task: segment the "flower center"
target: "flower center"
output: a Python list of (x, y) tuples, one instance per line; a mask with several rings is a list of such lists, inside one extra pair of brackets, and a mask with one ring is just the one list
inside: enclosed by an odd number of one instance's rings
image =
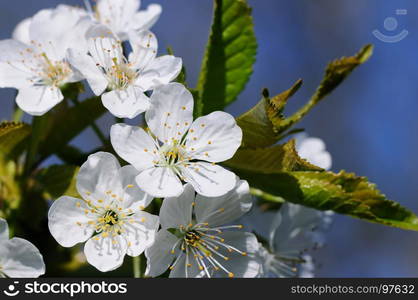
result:
[[(186, 256), (185, 262), (186, 266), (186, 278), (188, 270), (195, 262), (200, 271), (204, 271), (208, 277), (211, 277), (209, 266), (215, 271), (221, 270), (227, 274), (231, 279), (235, 274), (228, 270), (220, 261), (227, 261), (231, 258), (225, 255), (235, 252), (246, 257), (246, 252), (240, 250), (232, 245), (228, 244), (221, 235), (223, 229), (243, 228), (243, 225), (234, 225), (211, 228), (207, 223), (201, 223), (199, 224), (190, 224), (185, 227), (181, 225), (176, 232), (178, 235), (182, 236), (172, 249), (171, 253), (174, 254), (176, 247), (180, 246), (180, 253), (170, 268), (172, 271), (182, 255)], [(222, 212), (220, 210), (216, 212)]]
[(58, 61), (52, 62), (45, 53), (42, 53), (41, 56), (43, 59), (43, 65), (42, 70), (39, 75), (43, 80), (43, 84), (48, 85), (55, 86), (57, 87), (63, 84), (70, 75), (72, 71), (68, 63), (64, 61)]
[(120, 90), (126, 88), (134, 82), (138, 75), (136, 71), (130, 67), (129, 63), (124, 61), (118, 62), (118, 60), (115, 56), (112, 60), (113, 64), (106, 72), (108, 78), (109, 84), (109, 88), (113, 90)]

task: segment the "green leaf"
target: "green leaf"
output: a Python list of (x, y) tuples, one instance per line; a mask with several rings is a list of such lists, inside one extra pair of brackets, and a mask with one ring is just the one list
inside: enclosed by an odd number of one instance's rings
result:
[(196, 116), (204, 115), (216, 110), (223, 110), (224, 107), (235, 100), (239, 94), (244, 88), (252, 73), (255, 60), (257, 46), (251, 14), (251, 9), (248, 5), (245, 0), (214, 0), (214, 17), (211, 32), (203, 62), (198, 84), (198, 89), (200, 93), (196, 107)]
[(80, 167), (68, 165), (54, 165), (47, 168), (40, 170), (36, 177), (38, 185), (42, 189), (43, 193), (47, 199), (55, 199), (63, 195), (75, 197), (80, 197), (76, 189), (76, 176)]
[(230, 168), (250, 171), (268, 174), (292, 170), (317, 171), (321, 171), (322, 169), (299, 157), (299, 156), (295, 148), (295, 140), (291, 140), (283, 145), (278, 145), (267, 148), (256, 148), (258, 149), (242, 148), (238, 149), (233, 158), (223, 163), (225, 165)]
[(2, 122), (0, 125), (0, 152), (5, 155), (9, 157), (11, 156), (15, 157), (21, 153), (22, 148), (22, 144), (26, 142), (31, 132), (31, 127), (25, 123), (17, 122)]
[(70, 107), (66, 110), (58, 111), (54, 114), (51, 123), (52, 130), (50, 130), (42, 142), (39, 148), (39, 152), (41, 156), (41, 160), (52, 154), (60, 151), (61, 147), (68, 144), (73, 139), (107, 111), (105, 107), (102, 104), (99, 97), (92, 97), (81, 102), (77, 105)]
[(267, 90), (263, 90), (263, 98), (251, 109), (237, 118), (237, 123), (243, 131), (243, 137), (242, 146), (253, 148), (270, 146), (274, 144), (279, 140), (280, 136), (275, 128), (285, 118), (282, 114), (284, 108), (289, 98), (294, 94), (295, 94), (302, 84), (302, 80), (297, 80), (291, 88), (279, 94), (272, 98), (270, 98)]
[(373, 52), (373, 45), (365, 45), (356, 55), (348, 57), (343, 57), (333, 61), (327, 66), (324, 77), (315, 93), (307, 103), (293, 115), (277, 124), (274, 125), (277, 132), (282, 133), (301, 120), (314, 106), (328, 95), (346, 79), (351, 73), (356, 68), (367, 61), (371, 56)]
[[(418, 231), (418, 218), (415, 214), (403, 207), (398, 203), (387, 199), (377, 188), (364, 177), (360, 177), (353, 174), (342, 171), (337, 174), (330, 172), (292, 172), (269, 174), (263, 174), (252, 172), (238, 170), (236, 173), (242, 178), (248, 180), (251, 186), (262, 191), (264, 193), (280, 197), (288, 201), (321, 210), (332, 210), (338, 213), (347, 215), (365, 220), (371, 222), (408, 230), (414, 230)], [(266, 201), (270, 201), (267, 197), (262, 199)]]

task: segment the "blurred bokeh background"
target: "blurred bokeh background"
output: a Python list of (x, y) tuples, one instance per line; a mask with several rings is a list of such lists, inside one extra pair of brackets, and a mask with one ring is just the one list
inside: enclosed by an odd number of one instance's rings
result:
[[(304, 86), (290, 102), (289, 112), (305, 102), (314, 91), (322, 77), (324, 68), (330, 60), (345, 55), (353, 55), (363, 44), (375, 43), (375, 52), (371, 60), (359, 69), (341, 86), (312, 112), (302, 123), (309, 134), (323, 139), (332, 155), (334, 172), (342, 169), (366, 176), (388, 196), (418, 213), (418, 38), (418, 2), (411, 0), (386, 1), (380, 0), (353, 1), (349, 0), (249, 0), (252, 7), (259, 48), (253, 76), (243, 93), (227, 110), (234, 115), (244, 112), (259, 100), (261, 88), (266, 87), (275, 94), (288, 88), (298, 78), (304, 78)], [(327, 235), (327, 246), (316, 253), (316, 258), (322, 264), (316, 275), (323, 277), (375, 277), (418, 276), (418, 234), (368, 223), (338, 214)], [(166, 46), (171, 46), (177, 56), (182, 57), (188, 73), (188, 81), (191, 86), (195, 85), (211, 22), (212, 0), (143, 0), (143, 5), (155, 2), (163, 5), (163, 14), (153, 29), (159, 39), (160, 52), (165, 52)], [(60, 3), (83, 5), (82, 0), (47, 0), (37, 1), (16, 0), (0, 2), (0, 39), (9, 38), (14, 27), (21, 19), (32, 15), (42, 8), (53, 7)], [(15, 91), (11, 89), (0, 89), (0, 120), (9, 118), (13, 108)], [(85, 150), (91, 150), (100, 144), (93, 131), (87, 130), (72, 143)], [(374, 38), (372, 31), (376, 29), (387, 36), (395, 36), (405, 30), (409, 32), (407, 37), (395, 43), (387, 43)], [(114, 119), (106, 115), (98, 122), (104, 131), (108, 131)], [(405, 9), (406, 14), (396, 15), (396, 9)], [(53, 157), (48, 163), (57, 162)]]

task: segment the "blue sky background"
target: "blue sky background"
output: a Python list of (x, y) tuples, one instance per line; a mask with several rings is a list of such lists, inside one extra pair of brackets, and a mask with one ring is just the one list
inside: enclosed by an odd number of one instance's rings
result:
[[(334, 172), (342, 169), (366, 176), (377, 185), (388, 197), (397, 201), (418, 213), (418, 83), (418, 2), (411, 0), (386, 1), (380, 0), (353, 1), (349, 0), (248, 0), (252, 6), (256, 33), (259, 45), (254, 74), (246, 89), (227, 110), (234, 115), (242, 113), (256, 103), (263, 87), (268, 87), (272, 93), (277, 93), (289, 87), (298, 78), (304, 78), (304, 86), (291, 101), (289, 112), (305, 102), (314, 91), (322, 76), (324, 68), (330, 60), (345, 55), (353, 55), (363, 44), (375, 43), (375, 53), (371, 60), (353, 73), (351, 77), (309, 115), (302, 123), (309, 134), (323, 139), (332, 155)], [(327, 235), (327, 246), (317, 252), (317, 259), (322, 265), (316, 275), (325, 277), (365, 277), (418, 276), (418, 233), (389, 228), (338, 215)], [(163, 5), (164, 10), (160, 20), (153, 29), (159, 39), (160, 51), (164, 52), (165, 47), (170, 45), (177, 56), (181, 56), (188, 71), (189, 83), (194, 86), (198, 74), (211, 20), (212, 0), (154, 0)], [(64, 1), (50, 0), (35, 1), (15, 0), (0, 3), (0, 39), (8, 38), (17, 22), (43, 8), (55, 6), (60, 3), (83, 5), (81, 0)], [(12, 110), (14, 90), (3, 88), (0, 92), (0, 119), (7, 119)], [(395, 35), (404, 29), (409, 31), (409, 36), (397, 43), (385, 43), (376, 39), (371, 32), (376, 29), (387, 35)], [(94, 149), (100, 143), (91, 131), (87, 131), (72, 143), (86, 150)], [(386, 18), (392, 16), (398, 20), (398, 28), (391, 32), (385, 29), (383, 23)], [(105, 133), (111, 127), (113, 118), (105, 117), (99, 121)], [(396, 9), (407, 9), (407, 15), (396, 15)], [(152, 1), (142, 1), (146, 5)]]

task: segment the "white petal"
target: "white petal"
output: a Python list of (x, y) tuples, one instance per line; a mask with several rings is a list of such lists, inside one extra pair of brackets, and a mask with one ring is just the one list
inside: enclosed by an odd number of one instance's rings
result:
[(29, 44), (31, 40), (29, 34), (29, 29), (32, 19), (33, 18), (26, 18), (19, 22), (16, 26), (12, 34), (12, 38), (15, 40), (22, 42), (26, 44)]
[(108, 26), (118, 35), (120, 39), (125, 40), (127, 37), (127, 32), (131, 29), (131, 23), (133, 19), (134, 14), (138, 11), (140, 4), (140, 0), (98, 0), (96, 7), (100, 21), (100, 22)]
[(44, 114), (54, 107), (57, 104), (63, 100), (63, 96), (60, 89), (56, 87), (48, 86), (34, 86), (27, 88), (19, 89), (18, 96), (17, 94), (16, 101), (17, 105), (25, 112), (34, 116), (39, 116)]
[(308, 161), (313, 164), (325, 169), (330, 169), (332, 164), (332, 159), (330, 153), (326, 151), (325, 143), (321, 139), (312, 137), (308, 137), (306, 138), (302, 138), (302, 140), (298, 141), (297, 146), (297, 150), (300, 156)]
[(164, 198), (165, 197), (175, 197), (181, 194), (183, 190), (183, 186), (181, 182), (175, 173), (171, 169), (164, 167), (153, 167), (143, 171), (136, 177), (136, 181), (139, 187), (152, 196)]
[(242, 138), (242, 130), (236, 123), (235, 119), (230, 114), (220, 111), (216, 111), (206, 116), (200, 117), (194, 121), (187, 136), (186, 146), (190, 149), (194, 147), (195, 151), (191, 154), (193, 158), (213, 162), (221, 162), (226, 160), (232, 158), (238, 148), (241, 144)]
[(9, 233), (7, 221), (4, 219), (0, 218), (0, 241), (5, 241), (9, 240)]
[(154, 244), (150, 247), (145, 250), (145, 255), (147, 259), (147, 266), (145, 274), (148, 276), (155, 277), (160, 275), (166, 271), (175, 258), (175, 254), (171, 253), (171, 251), (178, 239), (177, 237), (167, 231), (163, 229), (157, 233)]
[(193, 254), (189, 252), (188, 254), (188, 258), (185, 257), (187, 257), (185, 253), (183, 253), (173, 269), (170, 273), (169, 278), (199, 278), (203, 277), (204, 271), (199, 270), (198, 265), (195, 259)]
[(238, 180), (235, 188), (223, 196), (210, 198), (199, 195), (196, 196), (196, 204), (195, 209), (196, 219), (198, 223), (203, 223), (208, 222), (212, 228), (213, 227), (229, 223), (236, 220), (244, 214), (249, 211), (252, 205), (252, 198), (249, 192), (249, 186), (246, 180)]
[(87, 160), (80, 168), (77, 178), (77, 189), (80, 195), (85, 199), (90, 199), (90, 194), (94, 195), (98, 199), (106, 197), (106, 192), (111, 191), (114, 193), (118, 194), (122, 193), (123, 189), (119, 173), (120, 165), (116, 158), (112, 154), (105, 152), (98, 152), (89, 156)]
[(93, 234), (94, 230), (93, 226), (88, 226), (88, 221), (92, 220), (92, 216), (91, 213), (86, 214), (85, 212), (89, 209), (85, 201), (76, 198), (65, 196), (63, 196), (54, 201), (48, 212), (48, 226), (52, 236), (56, 239), (58, 243), (64, 247), (71, 247), (77, 244), (85, 241)]
[(162, 10), (161, 6), (158, 4), (149, 4), (146, 10), (143, 10), (135, 14), (133, 24), (134, 28), (132, 28), (137, 30), (142, 29), (142, 30), (151, 28), (157, 21), (159, 18), (161, 14)]
[(0, 254), (2, 262), (2, 270), (8, 277), (15, 278), (35, 278), (45, 274), (45, 267), (42, 256), (37, 248), (33, 244), (26, 240), (19, 238), (14, 238), (5, 242), (0, 245)]
[(122, 167), (119, 171), (119, 176), (121, 180), (123, 189), (124, 187), (123, 196), (124, 201), (122, 206), (126, 209), (131, 209), (134, 211), (139, 210), (137, 209), (141, 207), (146, 208), (153, 199), (152, 197), (141, 190), (137, 185), (135, 179), (139, 172), (136, 168), (130, 165)]
[(113, 40), (117, 40), (118, 39), (117, 37), (108, 26), (101, 24), (99, 24), (95, 23), (94, 25), (89, 28), (85, 34), (85, 37), (87, 40), (101, 37), (102, 38), (108, 38)]
[(181, 70), (182, 66), (182, 59), (180, 58), (169, 55), (165, 55), (160, 57), (159, 57), (150, 62), (140, 75), (136, 81), (136, 84), (145, 90), (150, 90), (155, 88), (160, 85), (168, 84), (178, 76)]
[(110, 135), (112, 146), (118, 155), (126, 161), (133, 165), (137, 170), (141, 171), (150, 168), (154, 166), (154, 160), (159, 159), (153, 151), (157, 151), (154, 141), (142, 128), (131, 126), (124, 124), (116, 124), (111, 127)]
[(225, 194), (234, 188), (236, 183), (236, 175), (222, 167), (217, 165), (212, 165), (211, 163), (201, 162), (195, 162), (197, 163), (192, 163), (186, 168), (182, 167), (181, 171), (185, 181), (192, 184), (197, 193), (209, 197), (216, 197), (221, 196)]
[(28, 87), (33, 85), (32, 80), (38, 79), (38, 75), (33, 72), (30, 68), (37, 69), (36, 64), (32, 56), (33, 54), (33, 50), (30, 46), (18, 41), (9, 39), (0, 41), (0, 87), (10, 87), (19, 88)]
[(156, 234), (159, 226), (159, 217), (145, 212), (140, 211), (135, 213), (133, 217), (136, 222), (124, 225), (124, 229), (127, 231), (122, 235), (128, 240), (128, 245), (127, 254), (131, 256), (137, 256), (141, 254), (145, 249), (149, 247), (154, 243)]
[(104, 238), (101, 237), (97, 240), (94, 238), (89, 239), (86, 243), (84, 248), (84, 252), (88, 263), (92, 265), (102, 272), (106, 272), (114, 270), (121, 266), (125, 257), (127, 249), (127, 243), (125, 239), (120, 236), (117, 236), (112, 238), (108, 237)]
[(193, 204), (195, 200), (195, 192), (193, 188), (190, 184), (184, 185), (184, 190), (182, 194), (177, 197), (171, 197), (165, 198), (161, 207), (160, 212), (160, 221), (162, 228), (174, 228), (178, 229), (180, 226), (187, 227), (191, 223), (192, 219), (192, 212)]
[[(225, 254), (229, 257), (229, 261), (222, 261), (222, 265), (227, 268), (227, 270), (233, 273), (235, 278), (252, 278), (256, 277), (259, 273), (261, 269), (261, 262), (255, 254), (259, 251), (259, 244), (254, 234), (246, 232), (240, 232), (226, 231), (219, 235), (220, 237), (224, 238), (226, 244), (230, 245), (248, 254), (244, 256), (236, 252)], [(228, 277), (228, 274), (221, 272), (217, 273), (223, 277)]]
[(193, 120), (193, 98), (190, 92), (182, 85), (178, 83), (173, 83), (157, 87), (150, 98), (151, 102), (151, 106), (145, 115), (146, 122), (153, 134), (157, 136), (159, 140), (165, 143), (171, 142), (172, 138), (180, 140), (190, 126)]
[(104, 75), (99, 69), (94, 61), (92, 57), (86, 54), (81, 51), (78, 51), (74, 49), (69, 49), (67, 55), (69, 61), (71, 65), (85, 77), (88, 83), (95, 95), (101, 95), (105, 90), (108, 84), (108, 82)]
[(121, 44), (116, 40), (111, 38), (105, 37), (97, 37), (95, 38), (89, 38), (87, 44), (88, 42), (88, 48), (89, 52), (93, 59), (96, 65), (105, 68), (113, 68), (115, 59), (117, 63), (121, 63), (123, 59), (123, 52)]
[(77, 39), (80, 36), (77, 25), (81, 18), (85, 16), (85, 11), (81, 9), (66, 5), (61, 5), (54, 9), (43, 9), (33, 16), (29, 31), (30, 38), (40, 44), (40, 49), (52, 60), (61, 60), (65, 58), (66, 52), (69, 47), (75, 47), (78, 42)]
[(158, 49), (158, 43), (156, 38), (154, 34), (149, 31), (146, 30), (142, 31), (131, 31), (129, 34), (129, 41), (131, 45), (132, 51), (129, 56), (129, 61), (133, 68), (137, 70), (142, 71), (149, 63), (155, 59)]
[(127, 118), (131, 119), (134, 118), (149, 108), (149, 99), (143, 92), (140, 88), (130, 86), (124, 90), (114, 90), (103, 94), (101, 98), (104, 106), (115, 116), (121, 118)]

